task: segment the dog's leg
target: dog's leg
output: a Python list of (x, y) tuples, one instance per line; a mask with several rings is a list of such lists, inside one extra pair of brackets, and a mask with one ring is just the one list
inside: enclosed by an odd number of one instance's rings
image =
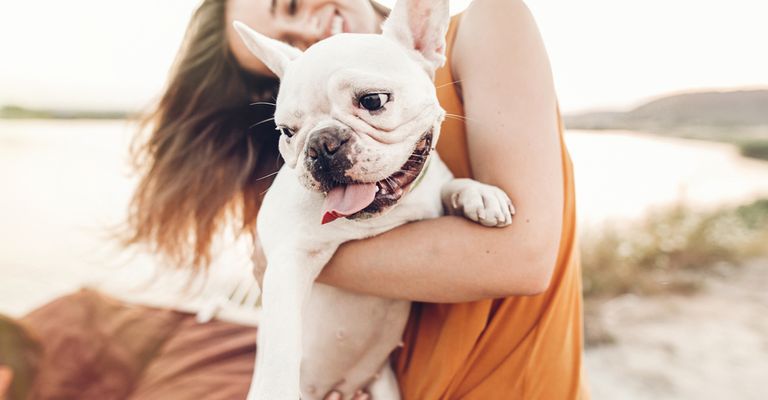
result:
[(300, 396), (300, 367), (302, 356), (302, 312), (316, 277), (333, 254), (334, 248), (311, 252), (304, 251), (294, 248), (287, 251), (278, 251), (269, 257), (265, 275), (262, 299), (262, 312), (258, 332), (258, 343), (255, 372), (248, 397), (249, 400), (298, 400)]
[(456, 215), (462, 215), (485, 226), (496, 227), (501, 227), (509, 225), (515, 212), (514, 207), (506, 193), (497, 187), (481, 183), (471, 179), (454, 179), (444, 184), (441, 190), (441, 198), (447, 214)]
[(380, 372), (373, 382), (369, 385), (368, 390), (373, 400), (401, 400), (398, 383), (395, 375), (389, 363), (385, 363)]

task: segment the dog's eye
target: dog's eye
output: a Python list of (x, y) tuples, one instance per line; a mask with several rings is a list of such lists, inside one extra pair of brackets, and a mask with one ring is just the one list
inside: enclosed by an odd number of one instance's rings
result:
[(358, 100), (360, 107), (370, 111), (376, 111), (382, 109), (384, 105), (389, 101), (390, 97), (389, 93), (370, 93), (360, 97)]
[(283, 126), (277, 126), (276, 128), (281, 134), (287, 136), (285, 137), (290, 138), (294, 135), (294, 131), (291, 129), (287, 127)]

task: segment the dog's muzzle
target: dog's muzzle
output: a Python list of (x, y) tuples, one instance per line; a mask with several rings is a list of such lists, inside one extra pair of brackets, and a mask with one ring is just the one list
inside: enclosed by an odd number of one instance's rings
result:
[(318, 189), (326, 193), (322, 223), (327, 223), (341, 217), (352, 219), (364, 219), (376, 216), (395, 205), (417, 183), (427, 163), (429, 154), (432, 149), (433, 129), (426, 131), (416, 143), (406, 162), (390, 176), (375, 182), (356, 181), (347, 174), (354, 164), (356, 157), (352, 153), (355, 148), (355, 137), (350, 129), (335, 127), (326, 127), (312, 133), (308, 139), (305, 160), (306, 168), (319, 185)]
[[(420, 180), (422, 172), (426, 170), (429, 155), (432, 148), (433, 130), (431, 129), (422, 135), (421, 139), (417, 142), (407, 161), (396, 172), (382, 180), (367, 183), (361, 182), (352, 182), (338, 193), (329, 193), (326, 199), (323, 224), (343, 216), (350, 219), (366, 219), (379, 215), (392, 207), (407, 193), (415, 187)], [(332, 205), (344, 204), (350, 209), (343, 212), (336, 212)], [(354, 194), (347, 196), (349, 188), (355, 188)], [(344, 199), (340, 203), (339, 196)], [(359, 207), (352, 207), (352, 203)], [(362, 204), (363, 200), (367, 204)]]
[(312, 133), (308, 140), (305, 159), (307, 169), (321, 186), (323, 191), (327, 191), (337, 185), (350, 182), (350, 178), (346, 176), (346, 172), (352, 167), (352, 158), (349, 153), (352, 147), (350, 143), (353, 136), (349, 128), (335, 127), (326, 127)]

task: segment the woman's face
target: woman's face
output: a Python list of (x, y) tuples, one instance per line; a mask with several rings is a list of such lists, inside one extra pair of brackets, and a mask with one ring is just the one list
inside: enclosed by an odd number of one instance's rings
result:
[(232, 27), (232, 22), (238, 20), (267, 36), (283, 41), (303, 50), (320, 40), (337, 33), (347, 32), (360, 33), (379, 33), (382, 18), (369, 0), (227, 0), (227, 36), (231, 50), (241, 66), (252, 72), (264, 75), (274, 75), (257, 59), (251, 54)]

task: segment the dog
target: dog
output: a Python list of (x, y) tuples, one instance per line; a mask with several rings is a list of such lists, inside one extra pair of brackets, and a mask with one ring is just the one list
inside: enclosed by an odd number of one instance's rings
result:
[(267, 262), (262, 291), (262, 312), (258, 330), (256, 366), (248, 398), (262, 400), (322, 399), (330, 390), (339, 390), (345, 400), (363, 388), (376, 400), (400, 399), (399, 388), (387, 358), (400, 343), (410, 308), (409, 301), (379, 298), (315, 283), (315, 279), (341, 243), (374, 236), (408, 222), (439, 217), (445, 212), (462, 215), (489, 227), (509, 226), (514, 210), (508, 196), (498, 188), (468, 179), (455, 179), (434, 150), (445, 114), (438, 102), (433, 81), (436, 69), (444, 64), (445, 37), (449, 21), (448, 0), (398, 0), (383, 26), (383, 34), (338, 34), (316, 43), (304, 52), (256, 32), (238, 21), (233, 24), (251, 52), (276, 74), (282, 83), (276, 101), (275, 122), (280, 132), (279, 150), (285, 161), (265, 197), (257, 219), (257, 231)]

